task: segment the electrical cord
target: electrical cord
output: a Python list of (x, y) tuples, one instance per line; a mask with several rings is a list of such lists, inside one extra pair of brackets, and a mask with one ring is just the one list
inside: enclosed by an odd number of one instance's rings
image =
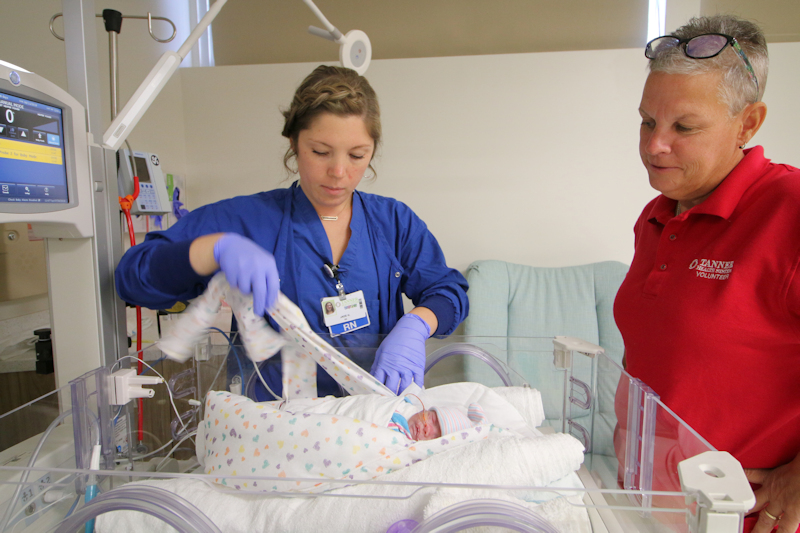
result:
[(221, 334), (227, 341), (229, 345), (229, 349), (234, 353), (237, 364), (239, 369), (242, 385), (244, 388), (245, 380), (244, 371), (241, 362), (241, 355), (237, 348), (233, 343), (231, 338), (222, 330), (216, 327), (212, 327), (208, 330), (214, 330)]
[(173, 409), (186, 435), (190, 433), (181, 416), (177, 409), (174, 399), (173, 393), (166, 379), (150, 365), (142, 360), (134, 356), (128, 355), (119, 358), (117, 361), (112, 367), (121, 362), (122, 360), (127, 358), (132, 359), (136, 359), (149, 368), (154, 373), (161, 378), (166, 386), (167, 392)]
[[(239, 359), (241, 356), (237, 346), (235, 345), (227, 334), (218, 328), (214, 327), (209, 329), (218, 331), (228, 341), (230, 349), (234, 352), (237, 362), (239, 365), (240, 373), (242, 381), (242, 392), (245, 392), (247, 388), (243, 370)], [(275, 394), (267, 384), (261, 373), (257, 362), (253, 362), (254, 369), (260, 381), (267, 391), (277, 400), (282, 400), (279, 396)]]
[(254, 363), (254, 367), (257, 375), (262, 384), (269, 393), (277, 400), (281, 400), (281, 398), (276, 395), (267, 384), (260, 371), (259, 365)]

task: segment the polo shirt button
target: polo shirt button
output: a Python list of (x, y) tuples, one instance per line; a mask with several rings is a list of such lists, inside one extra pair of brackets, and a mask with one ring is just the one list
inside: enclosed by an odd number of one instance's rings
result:
[(674, 241), (677, 237), (675, 234), (671, 234), (669, 237), (669, 239)]
[(400, 272), (395, 272), (395, 277), (398, 278), (401, 276)]
[(667, 266), (666, 264), (662, 264), (660, 267), (660, 270), (666, 270)]

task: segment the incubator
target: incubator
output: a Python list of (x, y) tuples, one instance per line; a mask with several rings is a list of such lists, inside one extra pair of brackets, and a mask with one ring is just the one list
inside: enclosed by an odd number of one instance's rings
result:
[[(200, 355), (182, 363), (166, 360), (156, 347), (146, 348), (145, 358), (167, 382), (161, 385), (152, 370), (144, 375), (155, 378), (142, 389), (153, 389), (154, 397), (146, 400), (145, 450), (136, 450), (133, 430), (119, 423), (131, 406), (113, 406), (115, 367), (99, 367), (44, 397), (0, 417), (0, 434), (32, 417), (49, 416), (53, 421), (45, 433), (21, 439), (0, 452), (0, 529), (17, 532), (73, 531), (94, 518), (96, 531), (244, 531), (288, 531), (329, 530), (406, 532), (455, 531), (474, 526), (491, 526), (520, 531), (739, 531), (744, 513), (755, 503), (739, 463), (724, 452), (719, 452), (669, 410), (646, 385), (628, 375), (598, 347), (567, 338), (504, 338), (455, 336), (427, 341), (426, 391), (467, 380), (482, 383), (506, 397), (521, 412), (530, 409), (513, 398), (540, 398), (544, 420), (537, 420), (537, 438), (521, 439), (496, 438), (467, 444), (447, 451), (388, 474), (362, 479), (326, 479), (330, 486), (323, 493), (270, 488), (279, 481), (318, 482), (319, 478), (243, 472), (226, 476), (227, 487), (217, 476), (207, 474), (193, 440), (201, 439), (213, 409), (206, 399), (209, 391), (244, 401), (226, 390), (250, 391), (257, 379), (251, 364), (220, 333), (212, 332), (194, 352)], [(578, 446), (577, 460), (562, 460), (554, 447)], [(486, 372), (468, 372), (466, 361), (477, 362)], [(280, 450), (284, 457), (303, 455), (299, 450)], [(239, 423), (256, 424), (241, 412)], [(241, 460), (233, 445), (230, 460)], [(537, 373), (521, 373), (533, 363)], [(88, 503), (85, 493), (98, 492)], [(553, 470), (562, 462), (567, 472)]]

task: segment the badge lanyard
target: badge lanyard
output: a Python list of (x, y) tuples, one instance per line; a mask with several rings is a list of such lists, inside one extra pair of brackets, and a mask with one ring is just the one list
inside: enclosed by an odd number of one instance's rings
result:
[(336, 280), (336, 288), (339, 296), (321, 298), (324, 324), (329, 330), (332, 337), (347, 333), (369, 326), (370, 322), (364, 298), (363, 291), (357, 291), (349, 294), (345, 293), (344, 287), (338, 274), (338, 266), (326, 262), (323, 267), (323, 271), (331, 278)]
[(343, 300), (346, 299), (346, 295), (344, 291), (344, 287), (339, 277), (338, 272), (338, 266), (328, 263), (324, 263), (323, 269), (328, 276), (336, 280), (336, 288), (339, 294), (339, 298)]

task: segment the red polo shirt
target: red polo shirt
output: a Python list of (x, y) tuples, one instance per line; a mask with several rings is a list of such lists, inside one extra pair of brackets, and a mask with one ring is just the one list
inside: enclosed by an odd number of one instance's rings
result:
[(678, 216), (674, 216), (676, 202), (660, 195), (646, 206), (635, 226), (635, 253), (630, 270), (615, 299), (615, 319), (625, 341), (627, 371), (654, 389), (663, 402), (718, 449), (729, 451), (747, 468), (771, 468), (790, 462), (800, 451), (800, 276), (797, 272), (800, 259), (800, 170), (786, 165), (777, 165), (764, 158), (761, 146), (746, 150), (744, 159), (703, 203)]

